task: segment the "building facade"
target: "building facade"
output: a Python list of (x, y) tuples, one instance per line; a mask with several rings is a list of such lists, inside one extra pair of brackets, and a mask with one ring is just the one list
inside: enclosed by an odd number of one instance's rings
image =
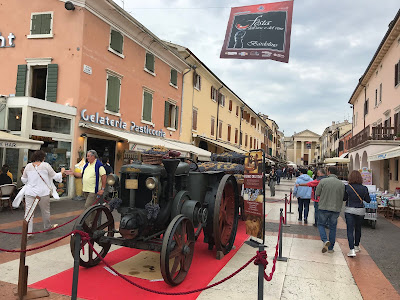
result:
[(394, 191), (399, 185), (399, 161), (400, 151), (396, 151), (400, 143), (398, 139), (400, 135), (400, 23), (400, 9), (390, 23), (387, 31), (350, 98), (349, 102), (353, 107), (353, 123), (352, 136), (349, 147), (350, 169), (360, 169), (364, 167), (372, 170), (372, 183), (382, 190)]
[(325, 158), (337, 157), (339, 152), (339, 141), (341, 136), (352, 128), (352, 123), (348, 122), (348, 120), (344, 120), (344, 122), (338, 122), (332, 121), (332, 125), (326, 127), (324, 131), (321, 136), (320, 143), (320, 158), (319, 162), (323, 162)]
[(315, 164), (317, 159), (315, 155), (316, 151), (317, 144), (319, 144), (320, 135), (317, 134), (307, 129), (295, 134), (289, 138), (285, 137), (286, 150), (287, 160), (293, 162), (298, 165), (308, 166), (307, 165)]

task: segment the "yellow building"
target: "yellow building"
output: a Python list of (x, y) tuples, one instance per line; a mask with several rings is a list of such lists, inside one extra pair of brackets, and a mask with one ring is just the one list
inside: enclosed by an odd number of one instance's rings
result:
[(269, 129), (267, 135), (267, 143), (266, 141), (267, 149), (267, 154), (274, 157), (279, 157), (279, 153), (278, 148), (279, 138), (278, 131), (279, 127), (276, 122), (268, 117), (268, 115), (262, 114), (260, 114), (260, 116), (265, 122), (268, 126)]
[(244, 153), (250, 150), (255, 149), (265, 148), (265, 138), (268, 126), (260, 116), (256, 113), (225, 84), (202, 62), (187, 48), (170, 43), (168, 43), (170, 47), (175, 48), (192, 68), (185, 70), (183, 78), (183, 96), (180, 141), (191, 143), (199, 147), (214, 153), (220, 153), (228, 151), (234, 151), (240, 153)]

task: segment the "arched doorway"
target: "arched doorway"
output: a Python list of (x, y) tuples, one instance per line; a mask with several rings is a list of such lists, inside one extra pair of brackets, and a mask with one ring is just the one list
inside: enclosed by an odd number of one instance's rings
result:
[(354, 171), (354, 164), (353, 157), (354, 156), (350, 155), (350, 160), (349, 169), (350, 173), (353, 169)]
[(368, 163), (367, 156), (368, 158), (366, 151), (363, 152), (362, 161), (361, 168), (366, 167), (368, 167)]
[(358, 153), (357, 152), (355, 159), (354, 169), (356, 170), (360, 169), (360, 158)]

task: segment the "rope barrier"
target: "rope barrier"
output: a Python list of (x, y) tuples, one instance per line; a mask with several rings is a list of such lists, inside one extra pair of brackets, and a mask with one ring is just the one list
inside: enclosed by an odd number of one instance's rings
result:
[(4, 249), (0, 248), (0, 252), (1, 251), (12, 253), (16, 253), (27, 252), (37, 250), (43, 248), (44, 248), (57, 242), (69, 236), (69, 235), (78, 233), (79, 234), (82, 236), (82, 240), (85, 241), (90, 240), (90, 237), (88, 233), (77, 230), (75, 230), (53, 241), (43, 245), (37, 247), (31, 248), (24, 250), (19, 250), (21, 249), (16, 250), (12, 250)]
[[(27, 234), (37, 234), (42, 233), (49, 232), (62, 227), (70, 223), (80, 217), (80, 215), (77, 216), (69, 221), (65, 223), (52, 228), (41, 231), (29, 233)], [(9, 234), (19, 235), (23, 233), (17, 232), (12, 232), (4, 231), (0, 230), (0, 233)]]

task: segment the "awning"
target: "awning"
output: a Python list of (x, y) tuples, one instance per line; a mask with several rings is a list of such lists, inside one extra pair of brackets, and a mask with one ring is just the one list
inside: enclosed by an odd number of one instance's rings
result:
[(324, 163), (349, 163), (350, 161), (350, 159), (346, 158), (335, 157), (331, 158), (326, 158), (324, 161)]
[(234, 146), (223, 142), (206, 137), (199, 135), (197, 135), (197, 137), (203, 140), (216, 145), (216, 146), (224, 148), (226, 150), (232, 151), (242, 154), (248, 153), (245, 151)]
[(38, 141), (11, 134), (3, 131), (0, 131), (0, 148), (28, 149), (35, 150), (40, 150), (40, 148), (43, 143), (43, 141)]
[(340, 158), (348, 158), (348, 154), (350, 153), (346, 152), (344, 153), (343, 154), (338, 157)]
[(394, 148), (381, 152), (368, 156), (368, 161), (374, 161), (388, 159), (400, 156), (400, 146)]
[(174, 141), (159, 137), (155, 137), (133, 133), (120, 130), (117, 130), (85, 123), (80, 123), (79, 126), (100, 132), (121, 139), (128, 141), (130, 150), (144, 151), (149, 149), (153, 146), (158, 145), (163, 146), (171, 150), (176, 150), (180, 152), (183, 157), (188, 153), (192, 153), (197, 155), (199, 160), (204, 161), (210, 161), (211, 152), (205, 150), (190, 144), (185, 143), (178, 141)]

